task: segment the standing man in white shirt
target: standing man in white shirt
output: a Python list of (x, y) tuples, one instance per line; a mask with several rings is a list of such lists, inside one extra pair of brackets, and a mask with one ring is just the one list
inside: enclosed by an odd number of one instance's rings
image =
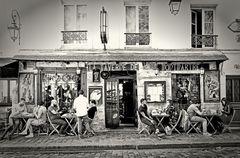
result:
[(78, 123), (78, 134), (80, 138), (84, 138), (83, 134), (82, 133), (83, 123), (86, 129), (89, 133), (92, 133), (91, 128), (90, 130), (89, 122), (87, 114), (88, 108), (88, 101), (86, 97), (84, 95), (83, 97), (84, 91), (82, 90), (79, 91), (79, 96), (76, 98), (75, 99), (73, 104), (73, 108), (76, 112), (77, 119)]

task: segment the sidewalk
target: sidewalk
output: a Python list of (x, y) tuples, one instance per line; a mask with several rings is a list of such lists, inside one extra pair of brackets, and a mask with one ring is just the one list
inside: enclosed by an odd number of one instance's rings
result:
[(240, 131), (233, 131), (233, 133), (225, 133), (220, 135), (216, 135), (211, 137), (205, 136), (198, 134), (192, 134), (188, 135), (184, 133), (180, 135), (175, 133), (171, 136), (167, 136), (160, 139), (155, 136), (148, 136), (144, 134), (139, 135), (135, 132), (131, 131), (132, 132), (105, 132), (97, 133), (96, 136), (83, 139), (79, 139), (75, 136), (59, 137), (58, 135), (48, 136), (36, 136), (33, 138), (26, 138), (23, 136), (16, 136), (10, 141), (5, 139), (0, 142), (0, 152), (9, 151), (37, 151), (41, 152), (60, 151), (74, 152), (86, 150), (110, 150), (133, 149), (152, 149), (175, 148), (190, 148), (213, 147), (240, 147)]

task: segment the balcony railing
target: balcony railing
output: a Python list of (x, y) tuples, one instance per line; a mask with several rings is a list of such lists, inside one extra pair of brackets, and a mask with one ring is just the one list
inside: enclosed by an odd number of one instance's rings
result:
[(146, 46), (150, 45), (151, 38), (150, 37), (151, 33), (125, 33), (126, 37), (126, 45), (146, 45)]
[(218, 35), (192, 35), (192, 47), (195, 48), (216, 48), (217, 43), (217, 39)]
[(63, 40), (64, 44), (80, 44), (87, 43), (87, 31), (83, 30), (79, 31), (61, 31), (63, 36)]

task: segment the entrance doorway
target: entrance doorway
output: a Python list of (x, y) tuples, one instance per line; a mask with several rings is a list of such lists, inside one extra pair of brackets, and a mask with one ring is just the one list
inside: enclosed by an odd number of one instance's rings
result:
[(112, 72), (110, 77), (106, 80), (105, 85), (105, 102), (106, 100), (105, 107), (105, 113), (106, 127), (108, 128), (129, 127), (136, 127), (137, 123), (136, 115), (137, 105), (137, 93), (136, 88), (137, 90), (136, 77), (136, 72), (131, 72), (127, 71), (129, 72)]

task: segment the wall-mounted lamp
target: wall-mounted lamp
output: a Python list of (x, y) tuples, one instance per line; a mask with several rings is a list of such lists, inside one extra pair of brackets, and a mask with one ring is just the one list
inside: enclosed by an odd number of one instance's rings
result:
[(200, 74), (203, 75), (204, 73), (204, 68), (202, 66), (200, 69)]
[(170, 12), (175, 15), (178, 14), (179, 10), (180, 10), (181, 0), (170, 0), (169, 4)]
[(76, 70), (76, 74), (80, 75), (79, 74), (81, 73), (81, 69), (78, 67)]
[(234, 19), (236, 20), (232, 22), (228, 27), (228, 29), (235, 33), (239, 33), (240, 31), (240, 19)]
[(12, 18), (12, 22), (10, 26), (8, 26), (8, 28), (11, 38), (13, 41), (14, 43), (18, 38), (19, 44), (20, 46), (20, 28), (21, 30), (20, 26), (21, 26), (19, 13), (18, 12), (17, 10), (12, 10), (11, 16)]

